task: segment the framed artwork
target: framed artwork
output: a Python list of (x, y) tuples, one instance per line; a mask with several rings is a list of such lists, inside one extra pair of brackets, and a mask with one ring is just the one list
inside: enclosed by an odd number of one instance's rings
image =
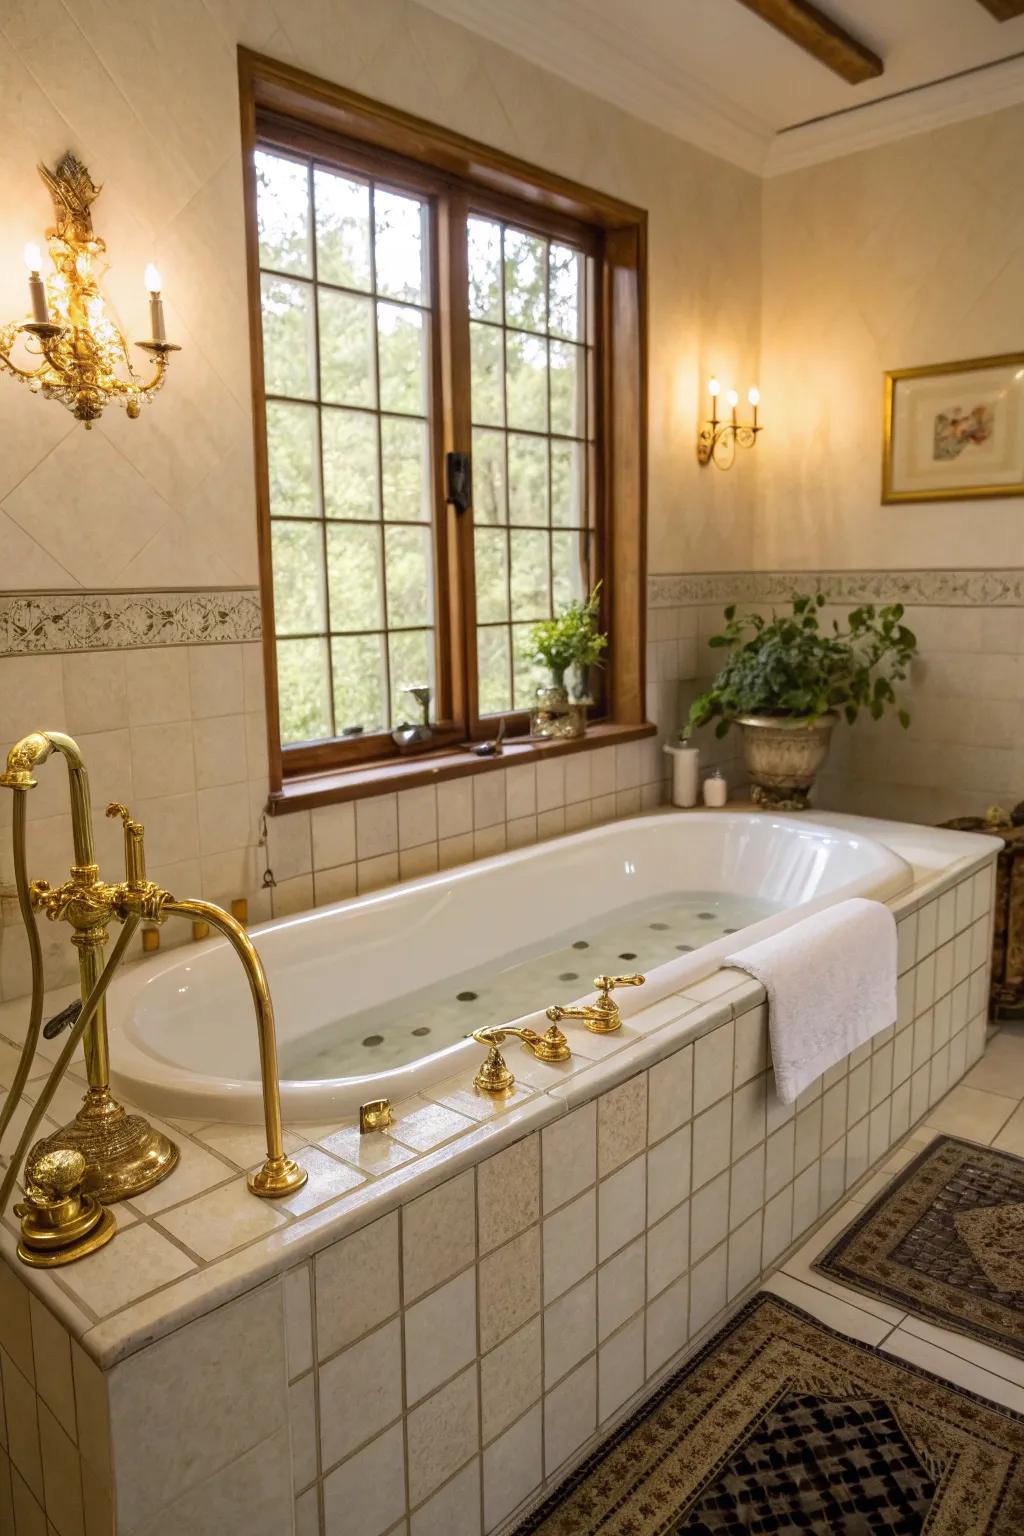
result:
[(889, 503), (1024, 495), (1024, 352), (895, 371), (885, 374), (882, 502)]

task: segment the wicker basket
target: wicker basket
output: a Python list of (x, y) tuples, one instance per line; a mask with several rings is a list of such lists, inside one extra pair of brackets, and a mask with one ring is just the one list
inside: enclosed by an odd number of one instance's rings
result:
[(998, 855), (994, 915), (991, 1014), (994, 1019), (1004, 1021), (1024, 1019), (1024, 801), (1012, 810), (1008, 819), (991, 813), (987, 818), (957, 818), (942, 824), (949, 829), (986, 832), (1004, 838), (1004, 847)]

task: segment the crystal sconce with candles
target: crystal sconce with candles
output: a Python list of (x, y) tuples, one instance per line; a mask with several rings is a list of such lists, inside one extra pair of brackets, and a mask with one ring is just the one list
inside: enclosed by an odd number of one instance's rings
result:
[(737, 418), (738, 394), (733, 388), (726, 394), (731, 417), (722, 421), (717, 417), (720, 388), (719, 380), (713, 377), (708, 386), (712, 401), (712, 413), (710, 419), (699, 429), (697, 449), (698, 462), (703, 465), (713, 462), (718, 469), (729, 469), (734, 461), (736, 446), (752, 448), (762, 428), (758, 421), (759, 390), (753, 386), (748, 393), (748, 400), (752, 409), (752, 423), (740, 423)]
[[(150, 294), (150, 339), (136, 344), (153, 358), (154, 373), (143, 383), (134, 371), (126, 339), (108, 309), (95, 272), (106, 251), (105, 242), (93, 233), (91, 207), (100, 191), (76, 156), (68, 151), (53, 172), (41, 164), (38, 169), (53, 198), (56, 223), (47, 233), (47, 254), (54, 270), (42, 277), (43, 257), (35, 244), (25, 246), (32, 319), (0, 326), (0, 365), (43, 397), (60, 401), (88, 429), (111, 401), (123, 405), (130, 419), (139, 417), (142, 402), (151, 398), (163, 385), (170, 353), (181, 349), (166, 339), (159, 272), (150, 264), (144, 277)], [(12, 357), (21, 337), (30, 366), (23, 366)]]

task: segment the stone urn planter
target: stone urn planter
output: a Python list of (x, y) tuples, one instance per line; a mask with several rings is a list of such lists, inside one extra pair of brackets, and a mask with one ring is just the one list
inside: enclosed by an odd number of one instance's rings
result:
[(744, 763), (751, 786), (751, 797), (754, 803), (771, 809), (795, 811), (808, 808), (808, 796), (816, 775), (827, 757), (833, 729), (839, 717), (830, 712), (816, 717), (799, 717), (743, 715), (736, 718), (742, 732)]

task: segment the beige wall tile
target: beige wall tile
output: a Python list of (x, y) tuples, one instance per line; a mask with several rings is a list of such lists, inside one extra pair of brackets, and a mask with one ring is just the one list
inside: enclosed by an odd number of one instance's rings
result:
[(356, 859), (355, 806), (351, 801), (339, 804), (315, 808), (311, 814), (313, 870), (329, 869), (352, 863)]
[(544, 1423), (544, 1472), (549, 1477), (589, 1438), (596, 1428), (597, 1357), (595, 1353), (545, 1396)]
[(642, 1073), (600, 1096), (597, 1102), (598, 1170), (599, 1178), (611, 1172), (641, 1152), (647, 1140), (647, 1073)]
[(394, 1211), (317, 1254), (315, 1261), (317, 1342), (320, 1359), (325, 1359), (396, 1312), (400, 1303), (399, 1247), (399, 1215)]
[(406, 1395), (406, 1404), (413, 1404), (469, 1364), (476, 1357), (476, 1274), (471, 1268), (462, 1273), (406, 1310), (404, 1316)]
[(413, 1506), (423, 1501), (479, 1449), (477, 1370), (473, 1367), (465, 1371), (416, 1408), (411, 1411), (406, 1422), (408, 1453), (409, 1496)]
[(351, 1454), (361, 1445), (374, 1438), (402, 1413), (402, 1332), (399, 1319), (395, 1318), (320, 1365), (319, 1378), (321, 1463), (326, 1470)]
[(514, 1510), (539, 1482), (542, 1475), (542, 1414), (539, 1403), (484, 1452), (483, 1463), (485, 1529), (491, 1531)]
[(481, 1359), (481, 1405), (483, 1441), (486, 1445), (540, 1398), (542, 1387), (541, 1320), (539, 1315)]
[(544, 1308), (544, 1372), (545, 1390), (551, 1387), (595, 1348), (597, 1340), (597, 1293), (596, 1276), (592, 1273), (574, 1287)]
[(332, 1536), (342, 1536), (347, 1528), (354, 1528), (366, 1536), (382, 1536), (403, 1513), (405, 1505), (405, 1451), (401, 1424), (397, 1424), (335, 1469), (324, 1481), (325, 1530)]
[(599, 1421), (605, 1424), (641, 1388), (644, 1378), (644, 1318), (637, 1317), (601, 1346), (598, 1353), (599, 1397)]
[(477, 1172), (478, 1229), (480, 1253), (487, 1253), (538, 1220), (540, 1212), (540, 1137), (535, 1133), (481, 1163)]
[(443, 841), (473, 831), (473, 779), (465, 778), (447, 780), (437, 786), (438, 837)]
[(598, 1258), (602, 1262), (639, 1233), (645, 1223), (646, 1160), (644, 1156), (639, 1156), (600, 1183), (598, 1190)]
[(183, 647), (157, 647), (150, 649), (130, 650), (124, 653), (124, 672), (126, 685), (129, 723), (134, 727), (163, 722), (185, 721), (191, 718), (188, 650)]
[(398, 826), (397, 795), (380, 795), (356, 802), (356, 843), (357, 857), (361, 863), (396, 851), (398, 847)]
[(594, 1190), (589, 1190), (546, 1218), (543, 1225), (544, 1287), (545, 1302), (549, 1302), (566, 1290), (594, 1267), (597, 1261), (597, 1205)]
[(531, 1227), (503, 1247), (480, 1259), (478, 1275), (479, 1291), (480, 1347), (485, 1353), (511, 1335), (539, 1310), (541, 1289), (539, 1228)]
[[(287, 1424), (287, 1393), (284, 1336), (283, 1287), (279, 1280), (232, 1302), (160, 1340), (115, 1367), (109, 1376), (118, 1516), (130, 1530), (276, 1432)], [(117, 1240), (123, 1252), (132, 1235), (129, 1230)]]
[(645, 1297), (645, 1274), (647, 1259), (647, 1239), (641, 1235), (598, 1269), (598, 1340), (602, 1341), (643, 1308)]
[(431, 785), (403, 791), (397, 796), (398, 808), (398, 826), (399, 848), (405, 849), (436, 841), (438, 833), (437, 800), (435, 787)]
[(404, 1297), (407, 1303), (457, 1273), (473, 1261), (476, 1255), (476, 1224), (474, 1170), (469, 1170), (406, 1205), (402, 1212), (403, 1234)]
[(32, 1295), (31, 1300), (31, 1344), (35, 1367), (36, 1390), (52, 1412), (63, 1431), (75, 1441), (77, 1437), (75, 1401), (71, 1362), (70, 1337), (63, 1325)]
[(591, 1101), (542, 1131), (543, 1203), (545, 1214), (564, 1203), (596, 1181), (596, 1103)]
[(475, 1458), (433, 1496), (410, 1516), (410, 1536), (449, 1536), (453, 1532), (465, 1532), (467, 1536), (480, 1536), (481, 1526), (481, 1468), (479, 1458)]

